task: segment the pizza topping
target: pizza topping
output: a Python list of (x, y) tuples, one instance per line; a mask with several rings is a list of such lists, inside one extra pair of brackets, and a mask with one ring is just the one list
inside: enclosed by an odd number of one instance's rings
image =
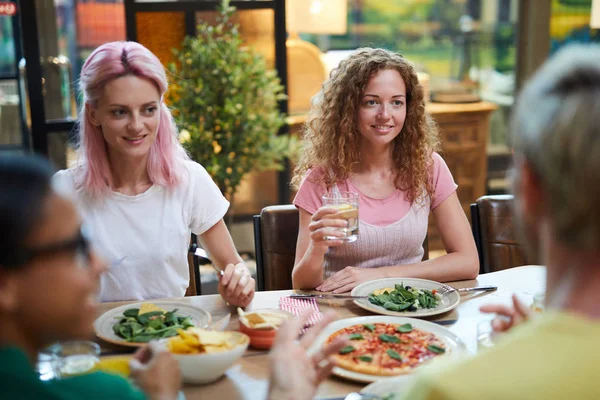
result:
[(358, 360), (365, 362), (372, 362), (373, 358), (373, 357), (368, 355), (365, 355), (357, 357)]
[(393, 343), (399, 343), (401, 342), (399, 338), (398, 337), (393, 335), (381, 334), (380, 336), (379, 334), (379, 339), (384, 342)]
[(346, 346), (339, 350), (339, 354), (347, 354), (352, 352), (356, 350), (353, 346)]
[(396, 328), (396, 331), (402, 333), (408, 333), (412, 331), (413, 329), (412, 325), (410, 323), (406, 323)]
[(399, 353), (395, 351), (392, 349), (388, 349), (386, 352), (390, 357), (399, 361), (402, 361), (402, 358)]
[(358, 333), (355, 333), (349, 336), (349, 340), (364, 340), (364, 338), (362, 334)]
[(371, 324), (365, 324), (362, 326), (372, 332), (375, 330), (375, 325)]
[(446, 350), (443, 348), (439, 346), (433, 345), (428, 345), (427, 348), (431, 351), (437, 354), (441, 354), (445, 353)]

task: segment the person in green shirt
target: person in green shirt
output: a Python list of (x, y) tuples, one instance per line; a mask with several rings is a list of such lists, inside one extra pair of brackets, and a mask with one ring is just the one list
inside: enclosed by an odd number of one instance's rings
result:
[(47, 161), (40, 158), (17, 156), (1, 156), (0, 162), (0, 295), (0, 398), (5, 399), (138, 399), (176, 399), (180, 386), (180, 372), (177, 363), (169, 353), (154, 345), (147, 346), (137, 352), (131, 364), (133, 378), (140, 389), (135, 388), (125, 379), (99, 372), (60, 380), (42, 381), (34, 369), (38, 351), (53, 342), (76, 339), (87, 339), (93, 335), (92, 324), (95, 317), (100, 275), (107, 267), (94, 253), (73, 203), (52, 191), (50, 183), (53, 171)]
[[(494, 327), (499, 330), (510, 330), (499, 343), (473, 357), (447, 364), (442, 362), (430, 366), (417, 373), (412, 388), (399, 388), (400, 394), (393, 399), (429, 400), (530, 399), (600, 399), (600, 380), (597, 376), (597, 361), (600, 357), (600, 186), (600, 45), (573, 45), (563, 49), (546, 62), (524, 88), (514, 110), (512, 126), (514, 154), (513, 189), (515, 196), (514, 217), (527, 244), (547, 268), (545, 311), (535, 319), (516, 298), (513, 306), (493, 305), (485, 307), (482, 311), (503, 314), (509, 321), (495, 320)], [(303, 380), (303, 369), (297, 363), (302, 358), (285, 350), (294, 344), (290, 341), (278, 341), (273, 350), (273, 366), (286, 366), (288, 375), (296, 381), (295, 392), (288, 391), (278, 399), (309, 399), (316, 390), (316, 382)], [(279, 387), (275, 380), (271, 386)]]
[[(39, 351), (53, 342), (90, 338), (93, 334), (92, 324), (96, 315), (99, 279), (106, 266), (93, 251), (85, 228), (73, 203), (53, 190), (50, 183), (53, 172), (48, 162), (40, 157), (12, 155), (0, 157), (0, 279), (0, 399), (46, 399), (69, 400), (73, 399), (172, 400), (178, 398), (181, 382), (179, 366), (175, 359), (156, 342), (152, 342), (135, 353), (129, 364), (135, 387), (119, 376), (98, 372), (62, 379), (43, 381), (34, 369)], [(313, 328), (298, 341), (298, 333), (310, 316), (310, 312), (281, 326), (278, 342), (288, 344), (286, 348), (290, 353), (302, 356), (304, 380), (315, 386), (331, 372), (332, 365), (328, 360), (329, 355), (338, 351), (346, 343), (342, 338), (309, 358), (305, 353), (320, 331), (335, 318), (335, 313), (329, 313)], [(270, 398), (277, 398), (294, 390), (296, 379), (290, 386), (285, 369), (274, 372)]]

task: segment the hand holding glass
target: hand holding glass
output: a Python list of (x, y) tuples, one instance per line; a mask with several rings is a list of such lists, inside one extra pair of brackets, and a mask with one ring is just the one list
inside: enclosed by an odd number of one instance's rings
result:
[(344, 219), (348, 223), (346, 227), (339, 227), (335, 229), (344, 233), (343, 237), (325, 237), (329, 240), (342, 240), (348, 242), (352, 242), (356, 241), (358, 237), (359, 217), (359, 198), (357, 193), (353, 192), (335, 192), (322, 196), (323, 206), (327, 206), (332, 207), (338, 210), (338, 212), (329, 216), (330, 218), (339, 219)]

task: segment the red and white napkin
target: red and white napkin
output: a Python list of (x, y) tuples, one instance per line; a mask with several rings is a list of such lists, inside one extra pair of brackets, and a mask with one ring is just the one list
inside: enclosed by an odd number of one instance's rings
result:
[(279, 306), (281, 310), (287, 311), (291, 313), (297, 317), (301, 315), (304, 311), (308, 309), (313, 310), (312, 314), (307, 321), (305, 326), (300, 333), (304, 334), (308, 328), (316, 324), (323, 316), (319, 309), (316, 299), (312, 298), (302, 299), (286, 297), (281, 297), (279, 301)]

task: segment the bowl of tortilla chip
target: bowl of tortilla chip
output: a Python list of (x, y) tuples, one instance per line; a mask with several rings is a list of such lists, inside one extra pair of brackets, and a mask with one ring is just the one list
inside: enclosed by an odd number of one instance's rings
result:
[(247, 313), (238, 308), (239, 320), (239, 331), (249, 336), (250, 340), (250, 346), (257, 349), (270, 349), (272, 346), (279, 328), (286, 320), (294, 318), (294, 315), (286, 311), (275, 309), (267, 309), (255, 310)]
[(214, 331), (198, 328), (189, 328), (185, 330), (179, 330), (178, 335), (166, 340), (166, 347), (173, 355), (179, 364), (182, 376), (184, 382), (192, 384), (206, 384), (214, 381), (223, 375), (232, 364), (242, 357), (248, 346), (250, 341), (248, 336), (239, 332), (231, 331)]

